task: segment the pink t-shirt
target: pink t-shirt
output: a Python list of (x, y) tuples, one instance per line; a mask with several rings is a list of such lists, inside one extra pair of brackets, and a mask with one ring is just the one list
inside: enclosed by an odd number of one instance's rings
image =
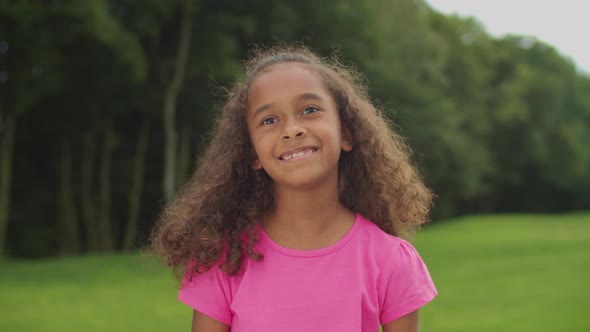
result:
[(261, 239), (256, 248), (265, 257), (260, 263), (246, 258), (244, 273), (230, 278), (216, 266), (205, 273), (194, 275), (191, 282), (185, 277), (179, 293), (179, 300), (206, 315), (231, 326), (232, 332), (302, 331), (377, 332), (379, 327), (416, 310), (432, 300), (437, 293), (428, 271), (415, 249), (407, 242), (384, 232), (371, 222), (357, 214), (354, 225), (340, 241), (326, 248), (315, 250), (293, 250), (282, 247), (272, 241), (262, 230)]

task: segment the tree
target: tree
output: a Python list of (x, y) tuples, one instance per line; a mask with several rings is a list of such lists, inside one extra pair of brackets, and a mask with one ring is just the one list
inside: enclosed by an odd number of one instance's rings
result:
[(178, 96), (183, 86), (190, 48), (192, 35), (192, 26), (193, 6), (189, 0), (184, 0), (181, 7), (181, 17), (178, 46), (178, 52), (174, 67), (174, 73), (171, 79), (166, 92), (163, 111), (163, 119), (166, 141), (164, 153), (164, 166), (163, 187), (166, 200), (171, 200), (176, 191), (177, 177), (177, 167), (176, 163), (178, 144), (178, 136), (176, 128), (176, 108)]
[(3, 74), (0, 92), (0, 135), (0, 257), (4, 256), (7, 226), (10, 215), (11, 200), (13, 155), (18, 124), (18, 117), (29, 110), (36, 102), (46, 95), (60, 88), (61, 81), (59, 73), (55, 71), (56, 65), (61, 60), (58, 50), (54, 47), (55, 39), (53, 35), (47, 33), (41, 34), (42, 38), (39, 38), (39, 32), (47, 19), (56, 10), (51, 6), (39, 6), (26, 2), (18, 2), (10, 5), (6, 4), (0, 5), (0, 21), (2, 25), (1, 30), (5, 32), (0, 66)]

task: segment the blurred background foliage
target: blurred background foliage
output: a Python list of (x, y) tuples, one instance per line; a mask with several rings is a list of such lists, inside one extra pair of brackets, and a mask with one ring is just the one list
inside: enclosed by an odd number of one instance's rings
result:
[(444, 15), (432, 10), (424, 0), (335, 0), (331, 1), (123, 0), (17, 0), (0, 2), (0, 256), (26, 258), (133, 250), (144, 244), (161, 208), (190, 174), (203, 147), (223, 94), (222, 89), (241, 75), (240, 65), (254, 45), (282, 42), (306, 44), (325, 56), (336, 51), (365, 74), (374, 100), (396, 124), (414, 151), (416, 161), (428, 185), (437, 193), (432, 220), (473, 213), (522, 212), (556, 212), (590, 209), (590, 77), (577, 71), (575, 65), (550, 46), (530, 37), (512, 36), (493, 38), (475, 19)]

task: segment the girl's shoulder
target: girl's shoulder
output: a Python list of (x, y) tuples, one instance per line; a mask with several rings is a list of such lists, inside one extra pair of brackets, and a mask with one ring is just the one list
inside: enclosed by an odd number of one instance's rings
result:
[(357, 245), (362, 246), (366, 254), (373, 257), (382, 264), (388, 265), (410, 260), (420, 260), (420, 256), (412, 244), (406, 240), (388, 233), (384, 231), (371, 221), (357, 214), (357, 220), (359, 228), (357, 241)]
[(359, 233), (359, 237), (369, 245), (374, 245), (380, 247), (385, 246), (389, 246), (396, 247), (408, 243), (406, 240), (390, 234), (384, 231), (380, 228), (376, 224), (357, 213), (356, 222), (358, 223)]

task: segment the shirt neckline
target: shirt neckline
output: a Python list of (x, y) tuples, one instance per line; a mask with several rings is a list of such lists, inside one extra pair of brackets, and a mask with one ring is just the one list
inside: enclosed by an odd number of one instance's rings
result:
[(314, 257), (326, 255), (336, 251), (348, 243), (357, 231), (359, 227), (361, 219), (360, 214), (356, 213), (353, 225), (343, 237), (335, 243), (329, 246), (320, 249), (302, 250), (286, 248), (274, 242), (268, 235), (261, 225), (259, 228), (261, 235), (262, 241), (272, 249), (284, 255), (295, 257)]

